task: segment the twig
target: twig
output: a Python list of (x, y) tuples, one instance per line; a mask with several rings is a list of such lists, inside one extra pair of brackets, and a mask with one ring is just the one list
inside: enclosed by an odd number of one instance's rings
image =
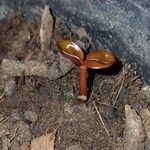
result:
[(3, 92), (0, 96), (0, 103), (4, 101), (6, 97), (4, 93)]
[(123, 87), (123, 86), (125, 79), (123, 79), (123, 80), (118, 91), (116, 96), (114, 100), (113, 106), (115, 106), (117, 100)]
[(115, 108), (115, 109), (119, 110), (119, 108), (115, 106), (105, 103), (99, 102), (95, 102), (99, 105), (103, 105), (109, 107)]
[(98, 110), (97, 106), (96, 105), (95, 100), (93, 103), (96, 111), (101, 122), (103, 126), (103, 127), (108, 135), (109, 137), (110, 135), (110, 134), (105, 124), (99, 111)]
[(140, 79), (139, 75), (137, 75), (130, 81), (134, 81), (138, 79), (139, 77)]
[(33, 55), (35, 53), (33, 52), (29, 52), (26, 56), (24, 60), (25, 61), (29, 61)]
[(2, 117), (1, 119), (0, 117), (0, 122), (2, 122), (5, 118), (6, 117)]
[(16, 136), (18, 129), (19, 128), (15, 128), (14, 134), (9, 141), (12, 142), (13, 140)]
[[(115, 83), (111, 91), (111, 93), (110, 99), (111, 99), (113, 104), (111, 105), (115, 106), (117, 100), (123, 87), (124, 82), (126, 78), (126, 76), (124, 75), (126, 75), (128, 70), (130, 66), (131, 65), (125, 65), (122, 71), (117, 79), (116, 85)], [(119, 85), (119, 89), (117, 88)]]

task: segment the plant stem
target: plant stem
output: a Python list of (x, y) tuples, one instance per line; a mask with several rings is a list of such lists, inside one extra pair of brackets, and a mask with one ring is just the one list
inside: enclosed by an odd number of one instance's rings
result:
[(80, 94), (78, 98), (85, 101), (86, 99), (87, 101), (87, 80), (88, 76), (87, 67), (83, 65), (82, 65), (78, 68), (80, 68)]

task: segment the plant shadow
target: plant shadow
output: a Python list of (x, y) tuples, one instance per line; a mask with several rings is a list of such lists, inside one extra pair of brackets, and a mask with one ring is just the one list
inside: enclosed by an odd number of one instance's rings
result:
[(89, 71), (88, 81), (87, 85), (88, 83), (88, 95), (87, 102), (88, 104), (90, 100), (89, 100), (93, 89), (93, 85), (95, 77), (96, 74), (109, 75), (115, 75), (119, 73), (122, 69), (123, 66), (121, 61), (118, 60), (114, 65), (106, 69), (100, 69), (96, 70), (92, 69), (87, 70)]

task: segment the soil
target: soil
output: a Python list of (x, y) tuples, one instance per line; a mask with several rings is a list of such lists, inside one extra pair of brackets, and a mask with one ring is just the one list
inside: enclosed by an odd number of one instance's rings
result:
[[(72, 67), (69, 72), (55, 80), (40, 76), (27, 76), (23, 74), (19, 77), (13, 77), (4, 74), (3, 70), (1, 70), (0, 76), (0, 88), (1, 92), (0, 111), (0, 149), (5, 148), (12, 150), (18, 149), (24, 145), (28, 147), (33, 139), (47, 133), (57, 129), (55, 144), (55, 150), (62, 150), (112, 150), (121, 149), (123, 144), (123, 135), (125, 120), (124, 108), (125, 104), (129, 104), (138, 112), (143, 108), (148, 108), (149, 106), (148, 100), (141, 90), (142, 82), (130, 64), (127, 64), (120, 60), (122, 64), (117, 65), (107, 70), (98, 70), (100, 71), (89, 70), (89, 81), (90, 92), (88, 101), (82, 104), (78, 104), (79, 80), (79, 72), (78, 67)], [(38, 56), (40, 51), (39, 34), (40, 20), (35, 23), (27, 21), (18, 11), (17, 13), (13, 14), (6, 20), (0, 22), (0, 60), (7, 59), (11, 59), (20, 61), (24, 61), (27, 59), (39, 61)], [(57, 60), (58, 52), (56, 44), (60, 37), (63, 38), (68, 38), (74, 41), (79, 41), (82, 43), (86, 43), (85, 47), (88, 47), (89, 42), (88, 38), (81, 38), (60, 19), (59, 24), (55, 26), (56, 31), (49, 46), (49, 51), (53, 50), (53, 51)], [(44, 62), (49, 63), (49, 59), (53, 64), (53, 58), (46, 54), (43, 57)], [(103, 125), (96, 110), (97, 107), (104, 123)]]

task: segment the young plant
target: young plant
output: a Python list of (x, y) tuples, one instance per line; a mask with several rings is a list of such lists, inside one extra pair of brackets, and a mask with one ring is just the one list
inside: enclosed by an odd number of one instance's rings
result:
[(88, 68), (95, 69), (102, 69), (107, 68), (113, 65), (116, 61), (114, 55), (109, 52), (105, 50), (92, 51), (86, 55), (85, 56), (84, 50), (83, 50), (77, 45), (73, 42), (68, 40), (63, 40), (59, 42), (58, 41), (58, 46), (60, 50), (61, 54), (73, 61), (75, 64), (79, 66), (80, 72), (80, 93), (78, 98), (84, 101), (87, 100), (87, 94), (88, 90), (87, 85), (88, 72)]

